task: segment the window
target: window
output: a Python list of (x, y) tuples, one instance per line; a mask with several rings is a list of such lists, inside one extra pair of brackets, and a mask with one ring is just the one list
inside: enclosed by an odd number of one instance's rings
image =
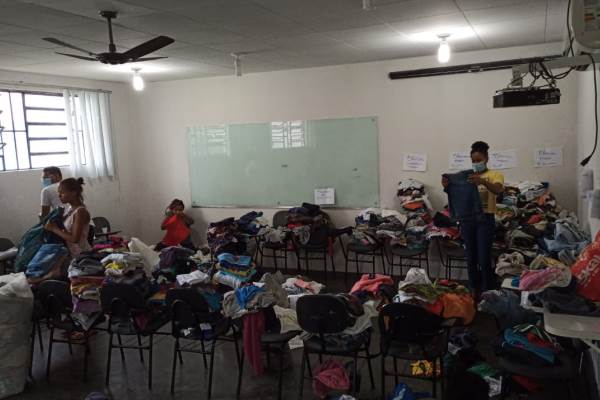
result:
[(301, 148), (306, 146), (305, 123), (301, 120), (297, 120), (295, 121), (271, 122), (271, 138), (272, 148), (276, 149)]
[(52, 165), (59, 166), (66, 166), (70, 162), (68, 151), (66, 117), (63, 98), (62, 94), (5, 90), (0, 90), (0, 124), (3, 128), (0, 133), (0, 171), (34, 169)]

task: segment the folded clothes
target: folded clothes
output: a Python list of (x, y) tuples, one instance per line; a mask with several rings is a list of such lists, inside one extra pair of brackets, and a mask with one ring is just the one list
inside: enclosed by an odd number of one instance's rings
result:
[(221, 266), (226, 268), (230, 267), (232, 268), (247, 269), (250, 265), (253, 259), (249, 256), (238, 256), (228, 253), (223, 253), (217, 256), (218, 261)]
[(197, 270), (187, 274), (181, 274), (176, 276), (176, 280), (179, 286), (191, 286), (203, 283), (206, 283), (210, 281), (209, 275), (201, 271)]
[(535, 293), (540, 292), (549, 287), (564, 287), (568, 286), (571, 280), (571, 272), (569, 268), (563, 267), (550, 267), (540, 270), (530, 270), (523, 272), (520, 279), (519, 286), (519, 290), (531, 292)]

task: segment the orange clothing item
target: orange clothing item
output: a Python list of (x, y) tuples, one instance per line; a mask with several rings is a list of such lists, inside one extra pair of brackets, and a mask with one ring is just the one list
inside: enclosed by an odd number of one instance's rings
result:
[(439, 298), (443, 305), (442, 316), (447, 319), (452, 318), (461, 318), (464, 325), (470, 324), (474, 319), (476, 311), (474, 300), (470, 295), (464, 294), (446, 293)]
[(177, 215), (173, 215), (166, 218), (163, 224), (166, 229), (166, 233), (162, 241), (165, 246), (177, 246), (187, 238), (190, 236), (191, 232), (190, 228), (185, 223), (181, 217), (180, 219)]
[(371, 279), (369, 274), (363, 274), (360, 279), (360, 280), (355, 283), (350, 292), (351, 294), (360, 291), (366, 291), (374, 294), (379, 290), (379, 286), (383, 284), (388, 285), (394, 285), (393, 279), (390, 277), (385, 275), (377, 274)]

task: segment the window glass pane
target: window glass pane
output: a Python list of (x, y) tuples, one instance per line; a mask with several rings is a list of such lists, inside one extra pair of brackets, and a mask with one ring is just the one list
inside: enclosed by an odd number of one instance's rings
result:
[(28, 131), (29, 129), (29, 138), (46, 138), (67, 137), (67, 129), (66, 125), (30, 125)]
[(65, 166), (69, 164), (69, 154), (60, 154), (56, 155), (33, 156), (31, 157), (32, 163), (32, 168), (43, 168), (49, 166)]
[(0, 126), (3, 126), (7, 130), (11, 130), (13, 129), (11, 116), (11, 112), (9, 100), (9, 94), (6, 92), (0, 92), (0, 109), (3, 113), (0, 113)]
[(66, 123), (65, 115), (64, 111), (58, 111), (36, 110), (27, 110), (27, 119), (28, 123), (32, 122), (43, 123)]
[(12, 115), (14, 127), (14, 130), (25, 130), (24, 116), (23, 109), (22, 98), (22, 94), (20, 93), (11, 92), (10, 94), (12, 110)]
[(30, 169), (29, 159), (29, 155), (27, 145), (27, 138), (25, 132), (15, 132), (16, 144), (18, 164), (19, 169)]
[(67, 140), (30, 140), (30, 153), (40, 153), (63, 152), (68, 151), (67, 146)]
[(3, 134), (3, 139), (6, 144), (5, 148), (4, 146), (5, 168), (7, 170), (17, 170), (17, 162), (15, 145), (13, 133), (4, 131)]
[(62, 95), (57, 96), (37, 94), (31, 94), (25, 93), (25, 103), (26, 107), (36, 107), (59, 108), (64, 108), (64, 101)]

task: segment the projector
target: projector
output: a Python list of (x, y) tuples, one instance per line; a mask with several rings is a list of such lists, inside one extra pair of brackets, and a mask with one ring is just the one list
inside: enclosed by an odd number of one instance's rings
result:
[(559, 104), (561, 94), (559, 88), (540, 88), (533, 87), (529, 88), (517, 88), (505, 89), (497, 91), (493, 98), (493, 107), (498, 108), (539, 105)]

